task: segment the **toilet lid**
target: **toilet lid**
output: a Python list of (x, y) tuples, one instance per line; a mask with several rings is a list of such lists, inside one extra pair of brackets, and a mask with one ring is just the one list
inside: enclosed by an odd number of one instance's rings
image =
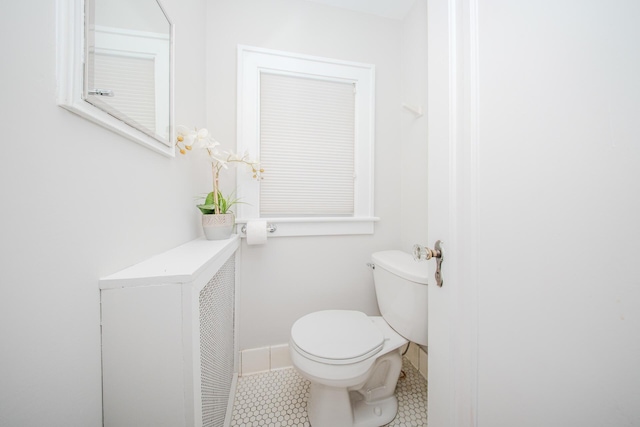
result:
[(291, 332), (291, 339), (297, 350), (309, 359), (330, 364), (341, 364), (354, 363), (368, 358), (377, 353), (382, 349), (384, 342), (384, 335), (364, 313), (356, 311), (340, 310), (326, 310), (312, 313), (302, 317), (293, 326)]

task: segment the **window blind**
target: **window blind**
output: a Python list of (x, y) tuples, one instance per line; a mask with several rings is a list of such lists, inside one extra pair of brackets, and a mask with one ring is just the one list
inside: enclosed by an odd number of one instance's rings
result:
[(260, 215), (266, 217), (285, 216), (354, 216), (354, 200), (355, 106), (354, 82), (316, 79), (292, 75), (262, 72), (260, 78), (260, 159), (266, 173), (260, 187)]
[(153, 59), (109, 54), (96, 54), (94, 56), (95, 66), (94, 64), (95, 74), (89, 77), (95, 88), (110, 89), (115, 93), (115, 97), (100, 97), (95, 100), (103, 104), (103, 108), (116, 117), (137, 123), (140, 130), (153, 135), (156, 129), (155, 82), (155, 63)]

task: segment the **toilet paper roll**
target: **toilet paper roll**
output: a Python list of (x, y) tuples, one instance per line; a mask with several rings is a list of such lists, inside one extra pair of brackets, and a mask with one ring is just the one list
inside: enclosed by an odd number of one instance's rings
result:
[(255, 220), (257, 221), (248, 221), (246, 229), (246, 240), (248, 245), (256, 245), (265, 244), (267, 241), (267, 225), (266, 221)]

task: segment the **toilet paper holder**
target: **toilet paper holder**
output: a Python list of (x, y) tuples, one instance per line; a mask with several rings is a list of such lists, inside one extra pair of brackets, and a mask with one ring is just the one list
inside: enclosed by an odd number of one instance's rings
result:
[[(269, 233), (273, 233), (277, 230), (277, 226), (274, 224), (268, 223), (267, 226), (267, 230)], [(241, 228), (241, 230), (242, 234), (246, 234), (247, 225), (245, 224), (243, 224)]]

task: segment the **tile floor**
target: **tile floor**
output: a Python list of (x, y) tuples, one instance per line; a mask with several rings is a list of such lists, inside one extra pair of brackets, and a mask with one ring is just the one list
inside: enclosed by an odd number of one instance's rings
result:
[[(298, 375), (292, 367), (260, 374), (251, 375), (239, 378), (235, 399), (231, 425), (237, 427), (310, 427), (306, 412), (306, 406), (309, 390), (309, 382)], [(403, 361), (403, 369), (406, 375), (398, 381), (396, 393), (399, 401), (399, 410), (395, 418), (387, 427), (423, 427), (427, 425), (426, 418), (427, 382), (406, 358)]]

